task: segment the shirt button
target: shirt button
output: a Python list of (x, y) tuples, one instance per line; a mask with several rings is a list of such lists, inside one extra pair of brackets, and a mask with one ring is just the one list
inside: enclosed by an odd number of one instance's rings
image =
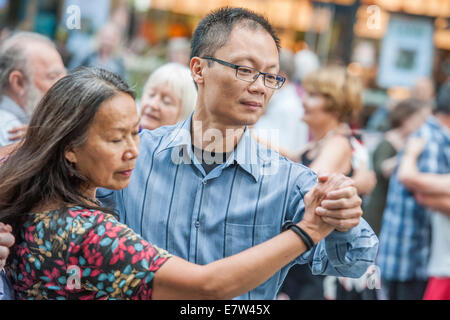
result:
[(204, 180), (202, 181), (203, 185), (207, 185), (207, 180)]
[(198, 228), (199, 228), (200, 224), (200, 222), (198, 221), (195, 222), (195, 227)]

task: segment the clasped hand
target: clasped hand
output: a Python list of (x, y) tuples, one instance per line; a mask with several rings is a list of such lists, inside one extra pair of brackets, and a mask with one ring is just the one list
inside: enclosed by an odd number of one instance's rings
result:
[(320, 175), (318, 179), (318, 184), (311, 189), (305, 196), (305, 214), (302, 221), (314, 227), (316, 231), (320, 234), (319, 238), (323, 238), (335, 230), (342, 232), (348, 231), (359, 224), (362, 213), (361, 205), (362, 201), (358, 195), (352, 179), (340, 174), (332, 174), (330, 175)]
[(9, 249), (8, 248), (12, 246), (14, 243), (14, 237), (12, 234), (12, 230), (11, 226), (7, 225), (4, 224), (0, 222), (0, 271), (4, 266), (9, 253)]

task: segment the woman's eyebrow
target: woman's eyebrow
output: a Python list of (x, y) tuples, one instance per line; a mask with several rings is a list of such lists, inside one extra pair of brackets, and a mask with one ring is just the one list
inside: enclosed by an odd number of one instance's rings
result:
[[(114, 127), (112, 128), (111, 129), (111, 130), (115, 130), (119, 131), (124, 132), (128, 131), (128, 129), (123, 127)], [(140, 116), (137, 123), (133, 125), (133, 128), (137, 126), (139, 126), (141, 119), (141, 118)]]

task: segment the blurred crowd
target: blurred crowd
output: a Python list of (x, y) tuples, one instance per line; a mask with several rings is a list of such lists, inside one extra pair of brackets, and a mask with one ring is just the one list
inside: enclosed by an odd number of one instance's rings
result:
[[(316, 54), (307, 48), (296, 52), (282, 48), (280, 52), (280, 74), (287, 78), (283, 87), (274, 94), (258, 122), (251, 128), (253, 136), (261, 143), (270, 147), (292, 161), (303, 164), (318, 173), (341, 173), (352, 178), (362, 200), (364, 216), (379, 238), (380, 242), (376, 264), (360, 279), (312, 275), (308, 265), (297, 265), (291, 269), (278, 295), (278, 299), (418, 299), (449, 298), (450, 258), (450, 74), (446, 83), (436, 87), (432, 79), (423, 78), (401, 95), (390, 95), (386, 105), (379, 106), (363, 124), (361, 114), (365, 107), (363, 82), (346, 66), (321, 64)], [(111, 21), (99, 30), (94, 48), (74, 55), (44, 36), (30, 32), (12, 32), (2, 33), (0, 52), (0, 146), (7, 146), (23, 138), (31, 115), (43, 96), (53, 84), (77, 67), (100, 67), (118, 75), (123, 79), (130, 81), (126, 60), (130, 58), (130, 50), (123, 47), (122, 28)], [(168, 42), (166, 61), (155, 67), (142, 86), (137, 100), (140, 116), (140, 128), (152, 130), (186, 120), (196, 106), (197, 92), (189, 66), (190, 42), (184, 38), (175, 38)]]

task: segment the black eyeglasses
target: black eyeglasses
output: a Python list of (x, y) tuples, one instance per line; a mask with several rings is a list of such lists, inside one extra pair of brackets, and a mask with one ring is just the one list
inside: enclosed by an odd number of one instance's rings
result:
[(263, 75), (264, 85), (269, 88), (273, 89), (277, 89), (281, 88), (284, 83), (286, 79), (280, 75), (269, 73), (260, 72), (260, 71), (256, 69), (251, 67), (233, 64), (213, 57), (205, 56), (200, 58), (204, 59), (211, 60), (223, 65), (231, 68), (236, 70), (236, 78), (248, 82), (252, 82), (256, 81), (261, 74)]

